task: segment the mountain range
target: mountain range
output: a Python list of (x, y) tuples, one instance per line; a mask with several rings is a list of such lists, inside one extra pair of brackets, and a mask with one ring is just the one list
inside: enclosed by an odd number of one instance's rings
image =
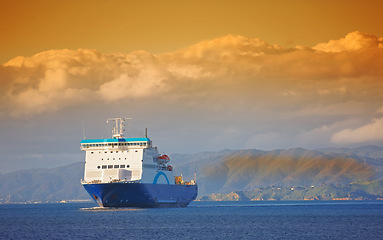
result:
[(70, 199), (87, 199), (88, 195), (81, 185), (80, 180), (82, 179), (84, 170), (84, 163), (80, 162), (65, 166), (51, 169), (34, 169), (18, 171), (0, 175), (0, 203), (15, 202), (34, 202), (38, 201), (51, 202)]
[[(229, 193), (235, 191), (251, 191), (262, 188), (276, 186), (283, 188), (331, 185), (338, 186), (363, 181), (383, 181), (383, 147), (375, 146), (365, 146), (356, 148), (331, 148), (312, 150), (300, 148), (284, 149), (265, 151), (255, 149), (241, 150), (224, 150), (217, 152), (206, 152), (194, 154), (170, 154), (176, 176), (182, 174), (185, 180), (192, 178), (196, 172), (199, 186), (199, 195), (205, 195), (215, 193)], [(81, 199), (91, 199), (79, 183), (83, 176), (84, 164), (82, 162), (52, 169), (34, 169), (9, 173), (0, 175), (0, 203), (14, 202), (53, 201)]]
[(264, 151), (258, 150), (247, 150), (225, 151), (217, 153), (203, 154), (206, 156), (211, 155), (208, 159), (197, 160), (178, 167), (179, 171), (185, 172), (187, 176), (190, 176), (190, 170), (195, 168), (199, 176), (198, 181), (200, 185), (200, 193), (204, 194), (211, 193), (221, 193), (242, 190), (249, 190), (261, 187), (270, 186), (317, 186), (323, 184), (331, 184), (335, 185), (346, 184), (357, 181), (363, 181), (382, 180), (383, 176), (383, 154), (379, 155), (383, 148), (374, 146), (368, 146), (355, 149), (342, 149), (337, 152), (327, 149), (309, 150), (298, 148), (283, 150)]

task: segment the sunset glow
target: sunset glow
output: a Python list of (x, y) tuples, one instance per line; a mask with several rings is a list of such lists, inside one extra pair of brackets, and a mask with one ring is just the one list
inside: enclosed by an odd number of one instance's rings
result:
[[(196, 152), (245, 148), (270, 149), (297, 147), (314, 148), (334, 146), (354, 146), (370, 144), (383, 145), (383, 28), (379, 26), (383, 19), (381, 1), (324, 1), (320, 2), (298, 1), (171, 1), (79, 1), (10, 1), (0, 3), (0, 63), (0, 94), (1, 168), (5, 172), (35, 163), (41, 166), (58, 165), (82, 160), (78, 145), (83, 136), (82, 126), (84, 121), (86, 133), (93, 136), (105, 133), (103, 121), (109, 116), (132, 116), (133, 131), (142, 131), (146, 126), (160, 148), (168, 152)], [(60, 155), (53, 163), (49, 163), (53, 153)], [(28, 146), (16, 152), (19, 144)], [(49, 152), (43, 146), (47, 144), (51, 144)]]

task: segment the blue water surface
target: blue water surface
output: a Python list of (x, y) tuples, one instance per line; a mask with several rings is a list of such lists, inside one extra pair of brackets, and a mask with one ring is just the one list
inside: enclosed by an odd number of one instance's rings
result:
[(99, 209), (92, 203), (40, 204), (28, 204), (0, 205), (0, 239), (7, 239), (383, 239), (383, 202), (340, 201), (324, 202), (280, 202), (194, 202), (185, 208), (151, 209)]

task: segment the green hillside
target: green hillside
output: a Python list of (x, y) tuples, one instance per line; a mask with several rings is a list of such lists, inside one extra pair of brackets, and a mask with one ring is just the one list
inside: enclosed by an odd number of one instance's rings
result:
[(235, 151), (224, 156), (219, 162), (209, 165), (200, 164), (199, 175), (204, 177), (198, 179), (201, 184), (201, 192), (204, 194), (222, 192), (243, 191), (255, 189), (268, 186), (280, 186), (284, 187), (297, 186), (319, 186), (323, 184), (343, 185), (359, 181), (370, 181), (382, 179), (382, 171), (383, 159), (377, 159), (366, 164), (365, 158), (354, 155), (326, 153), (298, 148), (296, 149), (278, 150), (263, 152), (248, 150)]

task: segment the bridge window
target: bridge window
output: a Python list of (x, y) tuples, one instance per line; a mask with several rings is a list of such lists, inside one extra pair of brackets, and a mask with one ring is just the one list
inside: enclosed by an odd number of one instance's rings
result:
[(113, 167), (113, 165), (108, 165), (108, 169), (114, 168)]
[(102, 169), (107, 169), (107, 165), (102, 165)]
[(125, 165), (120, 165), (120, 168), (125, 168)]
[(114, 168), (119, 168), (119, 165), (114, 165)]

